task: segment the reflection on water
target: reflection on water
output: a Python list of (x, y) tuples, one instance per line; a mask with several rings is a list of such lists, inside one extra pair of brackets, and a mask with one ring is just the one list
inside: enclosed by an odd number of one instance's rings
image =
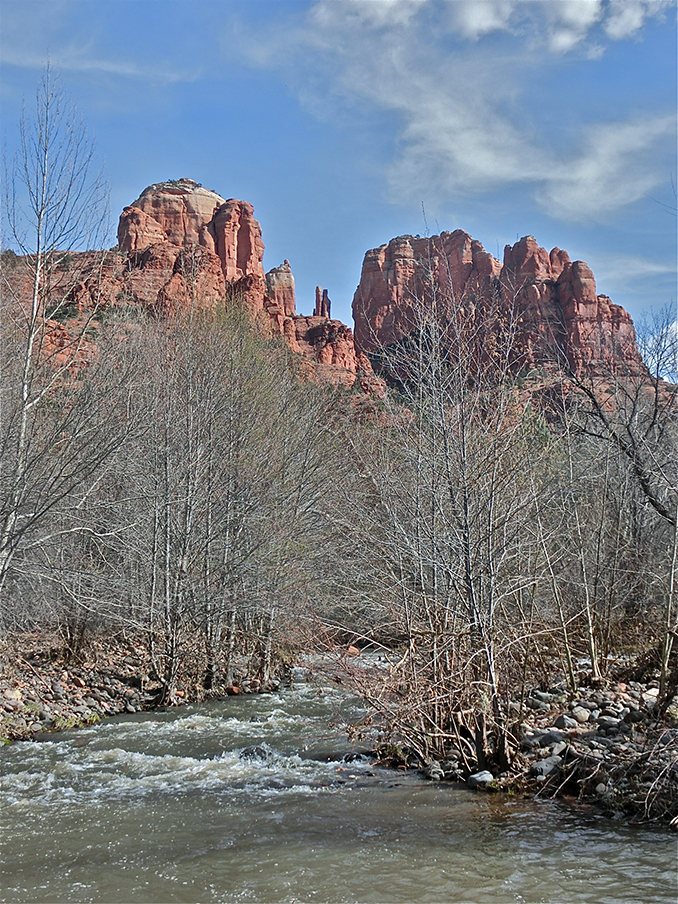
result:
[(356, 706), (341, 695), (298, 684), (280, 695), (234, 698), (218, 703), (160, 714), (125, 717), (43, 742), (16, 744), (0, 751), (1, 774), (2, 900), (15, 902), (171, 902), (226, 901), (265, 902), (459, 902), (676, 902), (676, 840), (664, 832), (624, 826), (548, 802), (529, 802), (426, 782), (415, 774), (404, 776), (374, 767), (366, 758), (340, 760), (351, 749), (344, 738), (327, 730), (328, 720)]

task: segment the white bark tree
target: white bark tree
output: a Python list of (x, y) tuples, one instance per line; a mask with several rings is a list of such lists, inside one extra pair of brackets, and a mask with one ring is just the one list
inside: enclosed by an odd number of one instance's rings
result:
[[(99, 173), (94, 172), (94, 147), (75, 108), (66, 101), (60, 85), (48, 65), (38, 83), (34, 113), (23, 111), (19, 125), (18, 148), (11, 160), (5, 162), (5, 216), (8, 233), (15, 250), (3, 252), (2, 332), (3, 345), (0, 444), (0, 597), (5, 587), (14, 558), (24, 543), (31, 542), (54, 508), (72, 493), (90, 482), (122, 437), (94, 399), (102, 388), (85, 375), (89, 330), (98, 311), (97, 283), (104, 256), (76, 253), (99, 242), (107, 217), (107, 191)], [(72, 290), (82, 278), (84, 267), (88, 271), (88, 303), (79, 312)], [(77, 313), (72, 326), (58, 322)]]

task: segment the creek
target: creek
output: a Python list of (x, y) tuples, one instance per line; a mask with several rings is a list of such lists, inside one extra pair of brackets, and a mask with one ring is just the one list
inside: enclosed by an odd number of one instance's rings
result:
[(410, 902), (610, 902), (672, 902), (678, 899), (676, 840), (665, 830), (630, 826), (563, 804), (469, 791), (465, 786), (429, 782), (416, 773), (402, 774), (376, 766), (353, 749), (339, 730), (327, 726), (358, 713), (358, 702), (335, 690), (298, 682), (276, 694), (235, 697), (195, 707), (117, 717), (92, 727), (0, 749), (2, 900), (14, 902)]

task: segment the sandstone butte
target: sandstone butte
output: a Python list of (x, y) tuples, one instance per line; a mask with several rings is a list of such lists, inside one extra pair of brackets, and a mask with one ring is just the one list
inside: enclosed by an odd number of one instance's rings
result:
[[(414, 299), (425, 298), (430, 284), (435, 284), (441, 297), (455, 300), (461, 310), (470, 311), (484, 299), (492, 299), (507, 311), (519, 312), (515, 352), (522, 368), (560, 370), (563, 363), (574, 373), (644, 372), (630, 315), (598, 292), (588, 264), (570, 260), (566, 252), (555, 247), (549, 254), (530, 235), (505, 248), (503, 265), (461, 229), (428, 238), (402, 236), (366, 253), (353, 304), (355, 331), (331, 317), (328, 291), (318, 287), (312, 316), (297, 315), (294, 278), (288, 261), (264, 273), (262, 233), (249, 202), (224, 198), (188, 179), (152, 184), (121, 214), (118, 229), (118, 252), (104, 257), (87, 251), (92, 265), (78, 268), (82, 278), (68, 289), (68, 305), (83, 313), (95, 306), (141, 305), (160, 317), (192, 307), (213, 307), (237, 293), (265, 335), (284, 339), (309, 376), (350, 387), (357, 383), (364, 392), (381, 394), (384, 382), (374, 373), (369, 356), (409, 334), (416, 323)], [(68, 347), (68, 330), (54, 321), (53, 337), (56, 346)]]
[(515, 318), (515, 338), (513, 354), (523, 370), (565, 370), (579, 377), (585, 375), (605, 377), (619, 371), (638, 375), (645, 372), (630, 314), (597, 292), (594, 276), (586, 262), (571, 261), (567, 252), (555, 248), (549, 253), (530, 236), (524, 237), (514, 245), (505, 247), (503, 265), (462, 229), (427, 238), (402, 236), (366, 253), (353, 305), (356, 349), (368, 355), (399, 341), (416, 327), (418, 299), (426, 298), (432, 284), (445, 305), (453, 301), (456, 309), (468, 313), (490, 299), (506, 316)]
[(265, 273), (263, 266), (264, 247), (260, 225), (254, 217), (252, 205), (244, 201), (224, 198), (188, 179), (149, 185), (137, 200), (123, 210), (118, 227), (118, 249), (127, 261), (123, 292), (128, 302), (143, 304), (159, 314), (171, 315), (173, 311), (190, 306), (215, 306), (230, 292), (239, 294), (251, 315), (266, 335), (282, 337), (293, 351), (301, 355), (308, 373), (338, 385), (352, 386), (357, 379), (366, 391), (378, 384), (368, 358), (356, 352), (352, 331), (342, 323), (329, 317), (329, 302), (310, 316), (297, 315), (294, 278), (288, 261)]

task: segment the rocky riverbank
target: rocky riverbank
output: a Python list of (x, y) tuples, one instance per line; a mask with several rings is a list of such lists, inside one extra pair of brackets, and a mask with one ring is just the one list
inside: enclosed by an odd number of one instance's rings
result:
[[(664, 718), (657, 719), (658, 682), (621, 681), (606, 688), (581, 687), (573, 697), (560, 685), (547, 691), (533, 690), (520, 709), (520, 753), (514, 758), (510, 770), (497, 776), (486, 771), (467, 772), (453, 752), (447, 762), (427, 764), (422, 770), (431, 780), (465, 781), (474, 789), (567, 798), (594, 804), (610, 815), (637, 821), (662, 820), (678, 830), (678, 708), (675, 701)], [(103, 639), (89, 645), (88, 658), (81, 662), (67, 661), (57, 640), (40, 634), (6, 638), (0, 652), (0, 738), (5, 741), (36, 739), (50, 732), (91, 725), (105, 717), (154, 709), (161, 685), (149, 678), (150, 664), (145, 646), (133, 640)], [(236, 687), (216, 688), (212, 696), (260, 691), (258, 680), (247, 677), (244, 662)], [(203, 699), (187, 686), (176, 688), (168, 703), (176, 706)]]
[(645, 683), (629, 681), (602, 688), (581, 687), (571, 699), (560, 686), (546, 692), (536, 690), (527, 698), (524, 718), (520, 724), (520, 754), (516, 756), (509, 771), (496, 776), (486, 770), (464, 775), (458, 759), (426, 766), (425, 773), (434, 780), (464, 780), (475, 789), (532, 793), (539, 796), (562, 797), (593, 803), (612, 816), (638, 821), (663, 821), (678, 830), (678, 710), (675, 702), (663, 719), (657, 718), (658, 682)]
[[(89, 644), (84, 661), (65, 658), (59, 639), (43, 634), (6, 637), (0, 649), (0, 739), (4, 742), (37, 738), (44, 733), (91, 725), (106, 717), (127, 713), (131, 714), (156, 708), (162, 684), (152, 679), (152, 672), (146, 647), (135, 640), (100, 639)], [(247, 678), (245, 668), (240, 668), (237, 686), (216, 688), (211, 696), (257, 692), (261, 687), (256, 678)], [(204, 694), (197, 695), (193, 683), (186, 682), (184, 688), (179, 683), (165, 705), (180, 705), (204, 699)]]

